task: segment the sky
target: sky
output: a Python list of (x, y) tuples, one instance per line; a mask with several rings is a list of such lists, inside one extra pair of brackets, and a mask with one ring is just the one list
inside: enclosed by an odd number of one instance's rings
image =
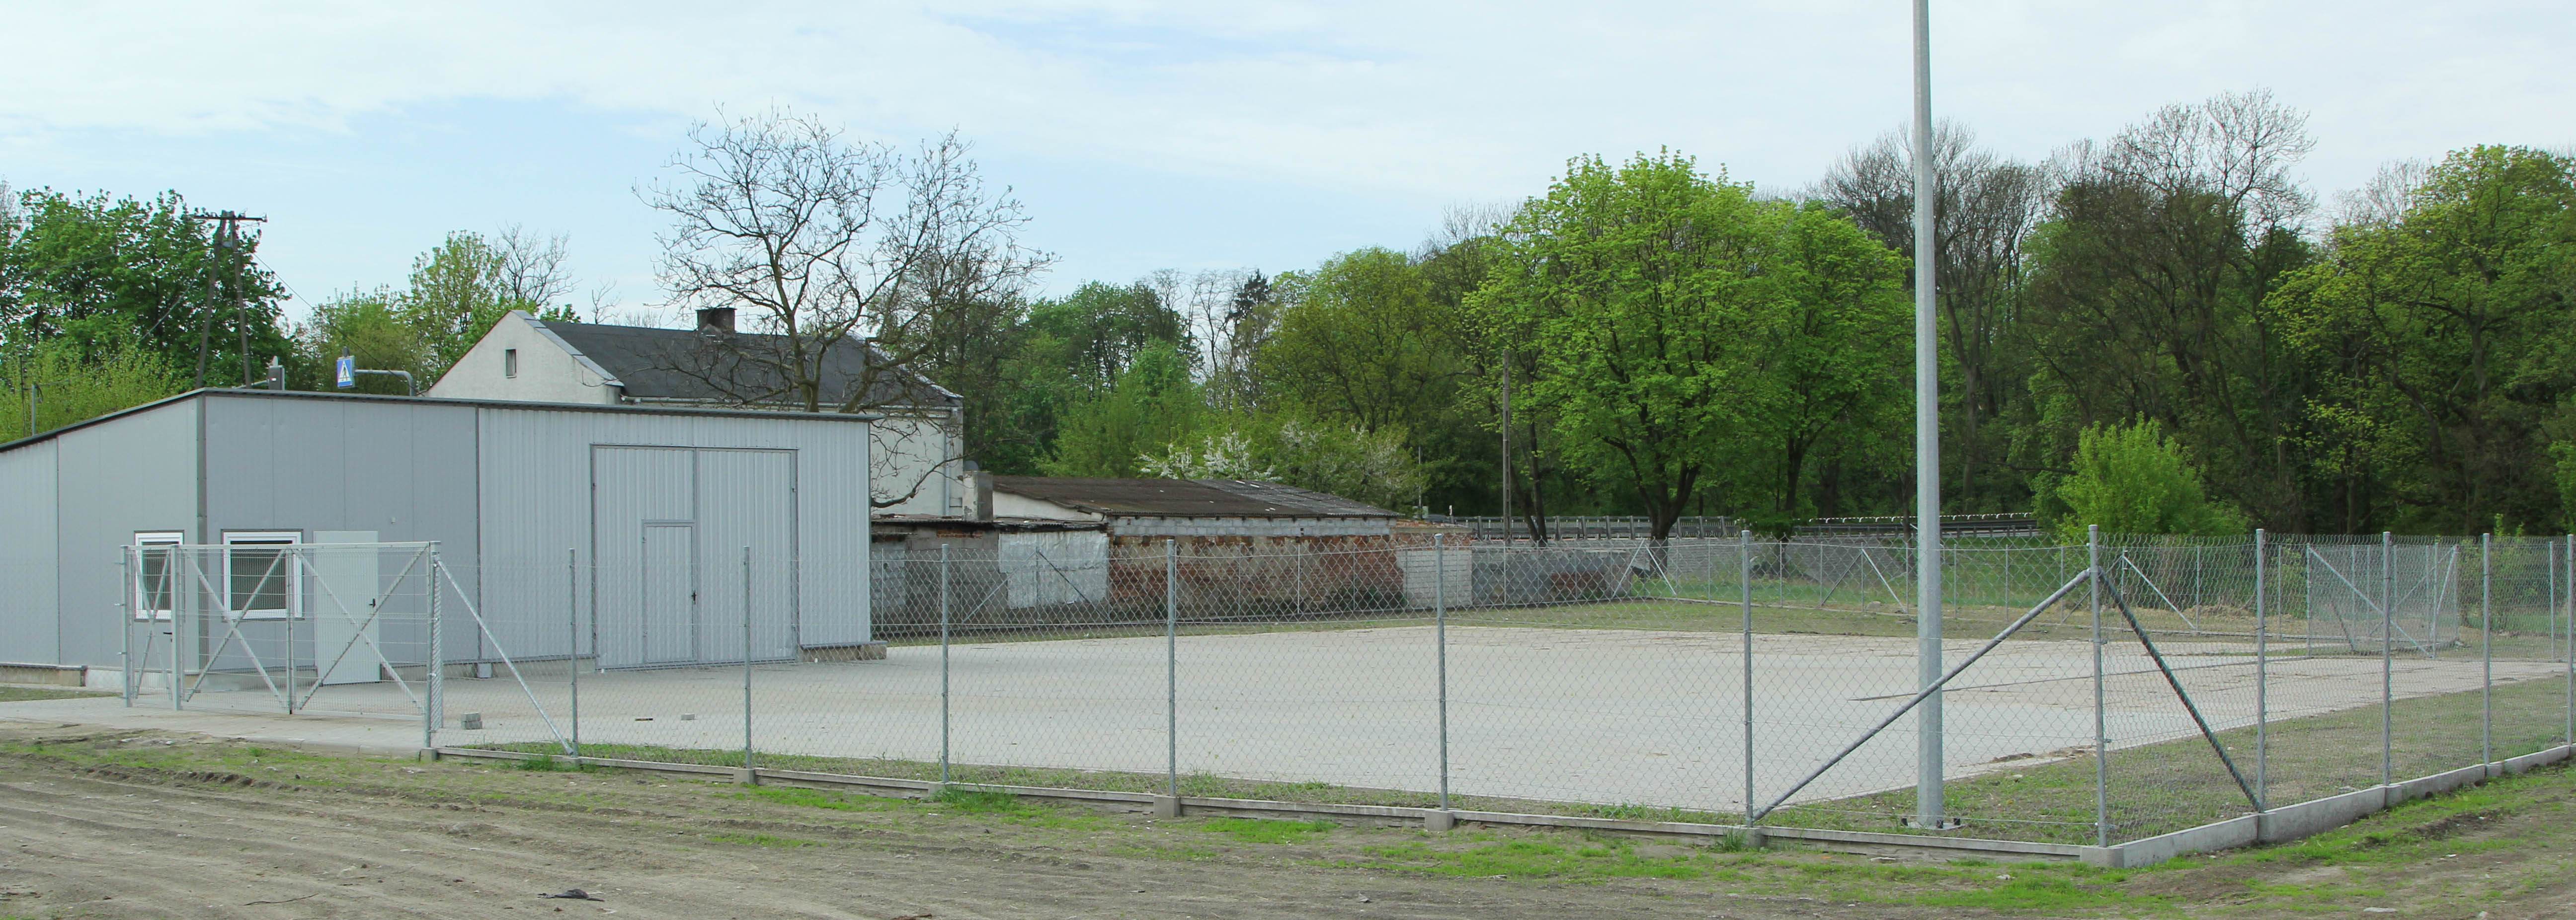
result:
[[(1813, 182), (1835, 158), (1911, 116), (1911, 12), (1906, 2), (1295, 3), (1074, 0), (782, 4), (737, 0), (724, 3), (12, 3), (9, 75), (0, 90), (0, 182), (138, 196), (175, 188), (195, 206), (267, 216), (260, 256), (305, 306), (346, 290), (400, 283), (415, 256), (454, 230), (525, 229), (566, 236), (584, 310), (594, 291), (633, 312), (663, 301), (653, 271), (662, 219), (636, 191), (663, 174), (692, 121), (783, 106), (837, 124), (859, 139), (908, 146), (953, 130), (970, 141), (987, 181), (1009, 186), (1031, 217), (1022, 241), (1057, 257), (1040, 293), (1167, 269), (1299, 269), (1360, 246), (1414, 247), (1455, 207), (1496, 207), (1541, 193), (1572, 156), (1676, 149), (1733, 178), (1782, 192)], [(2259, 88), (2308, 113), (2317, 148), (2299, 168), (2321, 198), (2362, 185), (2382, 164), (2484, 142), (2576, 147), (2576, 83), (2562, 66), (2576, 23), (2563, 2), (2091, 2), (1934, 2), (1933, 107), (2003, 154), (2036, 160), (2073, 139), (2107, 136), (2162, 105)]]

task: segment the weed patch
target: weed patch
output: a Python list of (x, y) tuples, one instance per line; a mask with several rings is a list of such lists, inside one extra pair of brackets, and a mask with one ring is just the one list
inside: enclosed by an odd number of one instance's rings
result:
[(1338, 827), (1334, 822), (1320, 820), (1302, 821), (1219, 817), (1207, 820), (1201, 827), (1207, 832), (1225, 834), (1247, 843), (1272, 844), (1295, 844), (1330, 832)]
[(715, 833), (708, 835), (708, 839), (715, 842), (769, 848), (792, 849), (820, 846), (819, 842), (810, 840), (759, 833)]
[(117, 694), (102, 692), (82, 690), (0, 686), (0, 703), (112, 696)]
[(1359, 863), (1361, 867), (1413, 871), (1446, 876), (1597, 882), (1615, 878), (1697, 879), (1708, 873), (1711, 863), (1696, 852), (1669, 856), (1649, 856), (1639, 853), (1635, 844), (1622, 840), (1563, 842), (1548, 840), (1511, 840), (1484, 844), (1462, 849), (1445, 849), (1419, 843), (1365, 849), (1376, 861)]
[(754, 786), (722, 795), (729, 798), (765, 801), (782, 805), (838, 811), (861, 812), (883, 811), (900, 806), (898, 800), (869, 796), (853, 796), (819, 790), (796, 787)]

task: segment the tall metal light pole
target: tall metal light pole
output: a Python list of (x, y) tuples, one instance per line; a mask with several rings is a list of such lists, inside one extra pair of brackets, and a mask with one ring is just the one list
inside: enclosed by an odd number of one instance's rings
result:
[[(1929, 0), (1916, 0), (1914, 7), (1914, 193), (1913, 230), (1915, 281), (1915, 358), (1917, 486), (1918, 673), (1923, 688), (1938, 684), (1943, 672), (1937, 346), (1935, 303), (1935, 204), (1937, 192), (1933, 161), (1930, 93)], [(1935, 691), (1918, 708), (1918, 827), (1944, 827), (1943, 727), (1942, 694)]]

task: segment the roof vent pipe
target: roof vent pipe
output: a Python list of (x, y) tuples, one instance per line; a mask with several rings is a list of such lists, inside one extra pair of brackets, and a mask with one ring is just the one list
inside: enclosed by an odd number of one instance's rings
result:
[(704, 333), (735, 333), (735, 323), (736, 309), (729, 307), (713, 307), (697, 309), (698, 331)]

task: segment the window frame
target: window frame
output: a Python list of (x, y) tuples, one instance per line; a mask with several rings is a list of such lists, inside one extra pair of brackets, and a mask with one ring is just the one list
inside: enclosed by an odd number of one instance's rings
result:
[(303, 532), (295, 530), (244, 530), (223, 532), (221, 539), (224, 548), (221, 558), (221, 585), (224, 616), (234, 620), (274, 620), (299, 619), (303, 617), (301, 566), (291, 559), (285, 561), (286, 584), (283, 589), (284, 608), (235, 609), (236, 593), (233, 577), (234, 546), (290, 546), (304, 543)]
[(503, 367), (505, 379), (515, 379), (519, 371), (518, 348), (504, 348), (503, 353)]
[[(151, 589), (147, 585), (143, 550), (152, 547), (176, 547), (186, 544), (184, 531), (135, 531), (130, 545), (136, 552), (132, 583), (129, 587), (130, 618), (139, 622), (167, 622), (174, 616), (175, 598), (183, 586), (174, 583), (167, 585), (162, 607), (152, 607), (147, 602)], [(164, 553), (164, 577), (176, 577), (173, 566), (178, 552), (174, 549)]]

